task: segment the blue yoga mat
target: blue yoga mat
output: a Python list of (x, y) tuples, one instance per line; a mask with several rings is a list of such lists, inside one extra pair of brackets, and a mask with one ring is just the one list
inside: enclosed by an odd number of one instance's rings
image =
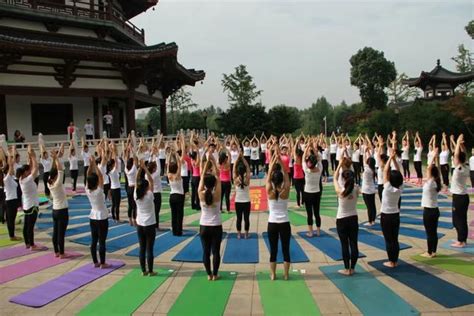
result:
[[(402, 208), (407, 206), (411, 207), (409, 206), (421, 207), (421, 200), (418, 202), (408, 201), (404, 201), (404, 197), (402, 197), (402, 201), (401, 204)], [(448, 201), (439, 201), (438, 203), (438, 207), (443, 208), (452, 207), (452, 202)]]
[[(449, 241), (444, 243), (440, 246), (443, 248), (455, 251), (460, 252), (471, 254), (473, 254), (474, 256), (474, 244), (467, 244), (465, 247), (461, 248), (453, 247), (449, 246), (456, 240), (451, 240)], [(474, 264), (473, 265), (474, 267)]]
[[(196, 235), (181, 251), (172, 258), (172, 261), (193, 262), (202, 262), (203, 252), (202, 247), (201, 240), (199, 235)], [(226, 236), (226, 235), (225, 231), (222, 236), (222, 240), (224, 240)]]
[[(293, 236), (291, 236), (290, 243), (290, 259), (292, 263), (305, 262), (309, 262), (309, 259), (299, 244)], [(278, 246), (277, 263), (283, 263), (283, 256), (281, 246), (281, 241)], [(270, 246), (268, 238), (268, 235), (265, 231), (262, 235), (264, 239), (268, 251), (270, 251)]]
[[(423, 216), (423, 209), (418, 209), (402, 208), (401, 210), (401, 214), (408, 215), (419, 216)], [(452, 212), (448, 211), (440, 211), (440, 217), (447, 218), (452, 218)]]
[[(426, 239), (426, 233), (424, 230), (420, 230), (412, 228), (401, 226), (399, 230), (399, 235), (416, 238), (422, 239)], [(369, 230), (371, 230), (382, 231), (381, 227), (379, 223), (375, 224), (377, 225), (365, 227)], [(438, 232), (438, 238), (442, 238), (445, 234), (441, 233)]]
[[(337, 271), (345, 267), (342, 265), (333, 265), (318, 268), (323, 272), (327, 278), (333, 282), (336, 286), (359, 310), (363, 315), (368, 316), (391, 315), (395, 316), (402, 315), (419, 315), (418, 311), (399, 296), (370, 273), (364, 270), (360, 265), (356, 266), (356, 273), (349, 277), (341, 275)], [(386, 307), (389, 303), (389, 308)]]
[[(107, 237), (108, 240), (114, 238), (124, 235), (132, 233), (136, 231), (136, 228), (128, 225), (129, 224), (120, 224), (122, 225), (117, 225), (114, 227), (109, 228), (108, 232)], [(90, 245), (91, 241), (92, 240), (90, 235), (89, 235), (71, 240), (72, 242), (84, 245)], [(110, 221), (109, 224), (110, 226)]]
[[(82, 210), (78, 211), (70, 210), (70, 208), (68, 212), (69, 214), (69, 219), (71, 219), (75, 217), (79, 217), (88, 215), (90, 214), (90, 210)], [(41, 212), (39, 218), (42, 219), (52, 219), (52, 212), (43, 212), (42, 214)]]
[[(171, 232), (168, 232), (159, 236), (155, 241), (154, 248), (154, 256), (157, 257), (172, 248), (191, 237), (197, 233), (194, 231), (183, 231), (183, 236), (173, 236)], [(137, 257), (139, 256), (139, 247), (138, 247), (125, 254), (128, 256), (132, 256)]]
[[(307, 241), (313, 246), (328, 256), (333, 260), (338, 261), (343, 259), (342, 256), (341, 245), (339, 240), (335, 238), (321, 230), (319, 238), (315, 236), (311, 238), (306, 236), (306, 232), (300, 232), (298, 233), (301, 237)], [(366, 256), (363, 253), (359, 251), (359, 258)]]
[(383, 265), (384, 260), (369, 262), (371, 266), (384, 273), (417, 292), (427, 297), (446, 308), (454, 308), (471, 304), (474, 304), (474, 295), (467, 291), (455, 285), (428, 273), (425, 271), (401, 260), (398, 261), (398, 266), (395, 268), (388, 268)]
[[(422, 195), (418, 194), (402, 194), (402, 201), (420, 201), (420, 203), (421, 205)], [(438, 195), (438, 199), (442, 201), (440, 202), (450, 202), (444, 196), (440, 195)]]
[(238, 239), (236, 233), (230, 233), (227, 238), (226, 246), (223, 258), (223, 263), (259, 263), (259, 256), (258, 235), (254, 233), (249, 234), (249, 238), (247, 239), (242, 238)]
[[(418, 225), (423, 226), (423, 219), (421, 218), (417, 218), (406, 216), (400, 216), (400, 220), (401, 224)], [(438, 221), (438, 228), (448, 229), (452, 229), (453, 227), (452, 223), (442, 221)]]
[[(386, 249), (385, 241), (383, 236), (381, 235), (375, 234), (366, 230), (362, 229), (359, 229), (358, 240), (360, 242), (381, 250), (385, 251)], [(413, 247), (409, 245), (404, 243), (399, 242), (400, 247), (400, 251), (401, 250), (412, 248)], [(330, 231), (337, 233), (337, 229), (335, 228), (331, 228)]]
[[(78, 224), (89, 223), (89, 217), (87, 216), (83, 216), (85, 217), (81, 217), (69, 219), (68, 225), (74, 225)], [(39, 229), (48, 229), (53, 227), (53, 221), (50, 221), (46, 222), (41, 222), (36, 224), (36, 227)]]

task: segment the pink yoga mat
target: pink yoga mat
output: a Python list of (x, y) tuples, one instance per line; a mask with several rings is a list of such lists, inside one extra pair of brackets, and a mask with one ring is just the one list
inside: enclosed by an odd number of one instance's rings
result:
[[(10, 259), (27, 255), (35, 253), (37, 251), (33, 251), (30, 249), (26, 249), (25, 245), (22, 245), (18, 246), (5, 249), (0, 250), (0, 261), (2, 261)], [(44, 251), (49, 249), (48, 248), (40, 244), (35, 245), (42, 249), (38, 251)]]
[(99, 278), (100, 278), (125, 265), (122, 261), (111, 260), (107, 263), (111, 264), (111, 268), (105, 269), (95, 268), (91, 262), (81, 267), (54, 279), (16, 296), (10, 299), (10, 302), (36, 308), (46, 305), (62, 297)]
[(14, 264), (1, 268), (0, 269), (0, 284), (2, 284), (16, 279), (48, 268), (54, 266), (64, 263), (74, 258), (82, 256), (82, 254), (76, 252), (68, 253), (69, 257), (65, 259), (60, 259), (55, 257), (54, 253), (50, 253)]

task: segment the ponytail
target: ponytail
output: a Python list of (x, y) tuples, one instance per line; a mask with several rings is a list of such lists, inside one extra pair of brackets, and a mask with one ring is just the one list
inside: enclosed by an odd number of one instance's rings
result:
[(240, 180), (240, 185), (241, 189), (244, 189), (245, 185), (246, 187), (245, 181), (246, 167), (242, 161), (239, 161), (238, 165), (237, 166), (237, 170)]
[(353, 192), (355, 185), (355, 181), (354, 172), (351, 170), (346, 170), (342, 173), (342, 177), (344, 180), (344, 190), (342, 194), (343, 197), (345, 197), (349, 196)]
[(441, 183), (440, 174), (439, 170), (437, 166), (432, 166), (431, 169), (431, 175), (434, 180), (436, 184), (436, 188), (437, 192), (440, 192), (442, 187)]
[(205, 195), (205, 202), (207, 206), (209, 206), (213, 204), (213, 189), (215, 188), (216, 182), (216, 178), (214, 175), (210, 174), (206, 174), (204, 177)]
[(205, 195), (205, 201), (206, 205), (212, 205), (213, 201), (213, 199), (212, 188), (206, 188)]
[(58, 170), (56, 168), (52, 168), (50, 171), (49, 176), (47, 181), (49, 185), (53, 185), (53, 184), (55, 181), (58, 175)]

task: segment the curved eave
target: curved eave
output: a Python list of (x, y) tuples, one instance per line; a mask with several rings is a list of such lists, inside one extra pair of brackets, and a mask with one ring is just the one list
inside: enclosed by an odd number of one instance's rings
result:
[(126, 18), (130, 19), (138, 15), (152, 7), (157, 5), (159, 1), (160, 0), (119, 0), (122, 6), (123, 12)]
[(181, 64), (177, 63), (177, 69), (181, 76), (180, 76), (183, 81), (188, 85), (190, 85), (194, 86), (196, 82), (204, 80), (205, 76), (205, 72), (203, 70), (187, 69), (183, 66)]
[(469, 82), (474, 80), (474, 72), (468, 73), (462, 73), (447, 77), (445, 76), (438, 76), (423, 72), (418, 78), (410, 78), (402, 81), (402, 83), (412, 87), (420, 86), (425, 85), (429, 82), (444, 83), (452, 83), (457, 85)]

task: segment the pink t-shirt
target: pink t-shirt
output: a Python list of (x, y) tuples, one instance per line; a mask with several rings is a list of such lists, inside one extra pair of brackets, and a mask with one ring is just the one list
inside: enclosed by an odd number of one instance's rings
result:
[(226, 170), (223, 169), (223, 167), (220, 171), (220, 178), (221, 182), (230, 182), (231, 180), (231, 178), (230, 169)]
[(294, 169), (293, 178), (296, 179), (303, 179), (305, 177), (302, 166), (303, 165), (295, 163), (294, 165)]
[(200, 167), (198, 166), (194, 166), (193, 164), (192, 169), (192, 176), (195, 177), (199, 177), (200, 175)]
[(283, 164), (283, 166), (284, 170), (288, 173), (290, 173), (290, 169), (289, 165), (290, 159), (288, 155), (281, 155), (281, 157), (280, 157)]

